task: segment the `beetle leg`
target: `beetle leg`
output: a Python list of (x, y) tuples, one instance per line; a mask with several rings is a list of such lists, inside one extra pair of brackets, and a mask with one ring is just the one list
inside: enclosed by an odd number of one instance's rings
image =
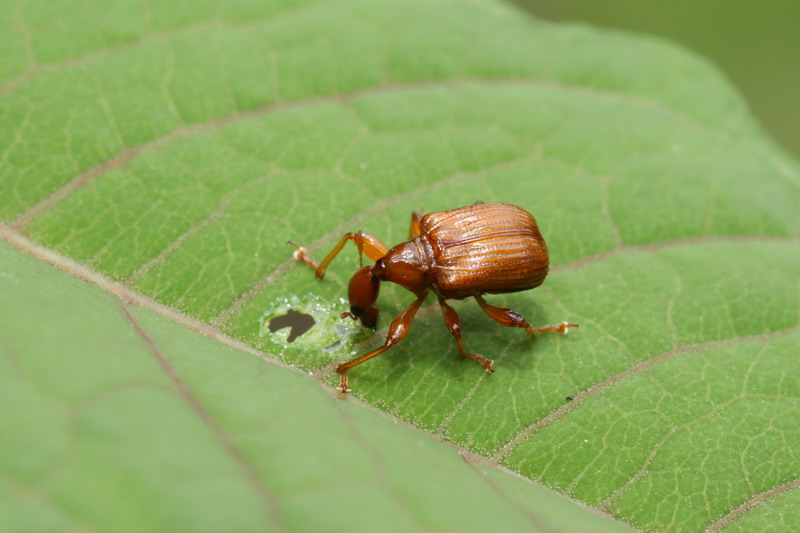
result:
[(339, 365), (335, 370), (341, 375), (340, 382), (339, 391), (345, 393), (349, 391), (348, 385), (347, 370), (364, 362), (386, 351), (391, 347), (401, 341), (407, 334), (417, 311), (427, 296), (427, 290), (424, 293), (420, 294), (414, 302), (392, 321), (384, 345), (372, 351)]
[(563, 322), (557, 325), (548, 325), (535, 328), (530, 325), (519, 313), (510, 309), (493, 306), (487, 303), (481, 296), (477, 295), (475, 299), (486, 314), (491, 318), (502, 325), (512, 327), (522, 327), (526, 329), (527, 333), (534, 336), (542, 332), (555, 332), (563, 334), (567, 334), (570, 327), (579, 327), (578, 324)]
[(411, 217), (411, 221), (409, 231), (409, 240), (410, 240), (417, 236), (421, 234), (420, 223), (423, 216), (416, 212), (412, 212)]
[(293, 257), (297, 260), (304, 263), (308, 265), (313, 269), (317, 269), (318, 265), (308, 254), (305, 248), (291, 241), (287, 241), (289, 245), (295, 248), (296, 251), (293, 253)]
[(355, 233), (347, 233), (341, 238), (337, 244), (319, 265), (311, 259), (304, 248), (290, 241), (289, 244), (295, 248), (294, 258), (308, 265), (315, 270), (316, 276), (320, 279), (324, 279), (324, 274), (329, 264), (342, 249), (348, 240), (352, 241), (356, 244), (360, 255), (363, 253), (367, 255), (371, 261), (376, 261), (385, 255), (388, 250), (384, 244), (378, 239), (370, 234), (359, 231)]
[(460, 317), (452, 307), (447, 304), (443, 298), (439, 297), (439, 303), (442, 309), (444, 321), (449, 330), (456, 340), (461, 358), (470, 357), (478, 362), (489, 372), (494, 372), (493, 366), (493, 360), (489, 359), (477, 354), (466, 352), (464, 348), (461, 333)]

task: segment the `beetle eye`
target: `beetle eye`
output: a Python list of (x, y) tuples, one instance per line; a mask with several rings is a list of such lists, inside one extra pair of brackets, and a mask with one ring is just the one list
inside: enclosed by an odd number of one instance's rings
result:
[(360, 317), (364, 315), (365, 311), (363, 308), (355, 306), (351, 306), (350, 309), (350, 313), (356, 317)]

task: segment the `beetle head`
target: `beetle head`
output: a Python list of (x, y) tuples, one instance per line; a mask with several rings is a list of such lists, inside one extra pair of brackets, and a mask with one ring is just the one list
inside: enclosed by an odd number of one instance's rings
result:
[(378, 298), (380, 285), (380, 279), (373, 272), (373, 266), (366, 266), (359, 269), (352, 277), (349, 283), (348, 294), (350, 305), (350, 312), (343, 313), (340, 317), (356, 319), (360, 320), (363, 326), (371, 328), (375, 327), (377, 323), (378, 309), (374, 304)]

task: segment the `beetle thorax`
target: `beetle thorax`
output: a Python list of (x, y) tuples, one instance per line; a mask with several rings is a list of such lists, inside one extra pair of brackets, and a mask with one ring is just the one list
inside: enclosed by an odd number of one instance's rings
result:
[(429, 286), (429, 273), (434, 260), (432, 247), (425, 236), (418, 236), (411, 240), (397, 245), (390, 249), (374, 266), (373, 273), (382, 280), (392, 282), (402, 286), (417, 295)]

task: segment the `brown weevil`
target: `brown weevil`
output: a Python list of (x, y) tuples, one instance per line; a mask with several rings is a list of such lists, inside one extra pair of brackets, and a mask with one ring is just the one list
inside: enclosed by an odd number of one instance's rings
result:
[(569, 328), (579, 325), (566, 322), (534, 328), (518, 313), (510, 309), (493, 306), (484, 300), (483, 295), (516, 292), (534, 288), (542, 284), (549, 270), (548, 250), (533, 216), (521, 207), (502, 203), (478, 203), (471, 206), (421, 216), (412, 212), (409, 240), (390, 249), (373, 236), (362, 232), (346, 233), (318, 266), (302, 247), (290, 242), (296, 249), (294, 257), (314, 269), (318, 278), (323, 279), (326, 268), (349, 240), (356, 244), (360, 255), (365, 254), (375, 264), (358, 269), (350, 280), (348, 291), (350, 310), (340, 316), (360, 321), (366, 327), (375, 328), (379, 309), (375, 306), (381, 281), (397, 283), (416, 295), (414, 302), (392, 321), (384, 345), (338, 366), (341, 393), (349, 392), (347, 370), (386, 351), (405, 337), (417, 311), (431, 290), (437, 295), (446, 325), (456, 341), (460, 356), (475, 359), (489, 372), (493, 372), (493, 360), (464, 350), (459, 315), (445, 300), (473, 297), (488, 316), (503, 326), (524, 328), (531, 335), (549, 331), (566, 334)]

